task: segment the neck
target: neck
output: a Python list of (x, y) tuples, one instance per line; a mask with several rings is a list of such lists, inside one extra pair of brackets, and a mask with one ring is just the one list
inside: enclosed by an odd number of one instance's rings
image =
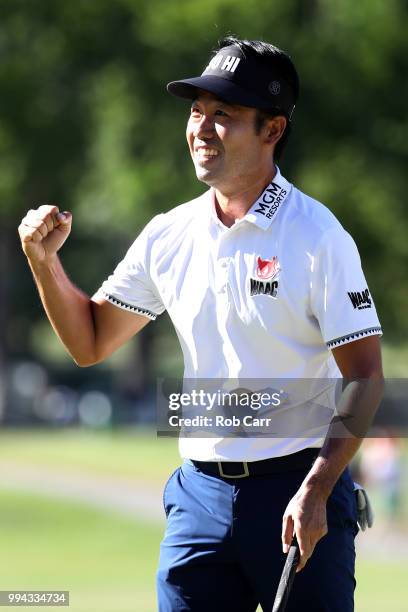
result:
[(234, 224), (237, 219), (243, 218), (256, 200), (276, 175), (276, 169), (274, 165), (268, 174), (246, 186), (240, 189), (233, 189), (229, 190), (222, 188), (215, 188), (215, 199), (217, 215), (221, 221), (225, 226), (230, 227)]

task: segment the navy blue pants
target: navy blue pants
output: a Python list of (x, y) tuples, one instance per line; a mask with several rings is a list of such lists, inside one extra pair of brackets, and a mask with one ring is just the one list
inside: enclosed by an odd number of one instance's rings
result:
[[(172, 475), (166, 484), (163, 499), (167, 520), (167, 527), (161, 546), (157, 581), (159, 612), (255, 612), (259, 603), (264, 612), (271, 612), (276, 591), (285, 559), (281, 543), (282, 517), (289, 501), (297, 491), (306, 474), (305, 470), (230, 480), (204, 473), (186, 460)], [(354, 538), (358, 529), (356, 523), (356, 507), (351, 478), (347, 469), (337, 483), (327, 503), (328, 534), (320, 540), (304, 569), (296, 575), (286, 612), (350, 612), (354, 609), (353, 598), (355, 585), (354, 572), (355, 553)]]

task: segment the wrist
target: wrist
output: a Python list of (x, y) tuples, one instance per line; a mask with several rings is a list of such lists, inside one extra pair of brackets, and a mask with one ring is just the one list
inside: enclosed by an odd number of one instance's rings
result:
[(56, 253), (46, 257), (40, 260), (28, 257), (27, 258), (30, 266), (32, 270), (35, 274), (41, 274), (45, 272), (51, 272), (56, 269), (58, 262), (58, 257)]
[(331, 493), (335, 483), (331, 483), (325, 476), (321, 474), (317, 474), (313, 473), (308, 475), (305, 479), (301, 486), (301, 490), (303, 495), (307, 498), (312, 498), (317, 501), (322, 501), (326, 502)]

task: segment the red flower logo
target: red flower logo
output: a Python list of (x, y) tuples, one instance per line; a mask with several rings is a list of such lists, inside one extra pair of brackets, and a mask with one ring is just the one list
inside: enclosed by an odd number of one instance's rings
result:
[(277, 275), (281, 270), (279, 262), (277, 256), (273, 256), (271, 260), (263, 260), (258, 255), (257, 261), (257, 265), (256, 274), (258, 278), (262, 280), (271, 279)]

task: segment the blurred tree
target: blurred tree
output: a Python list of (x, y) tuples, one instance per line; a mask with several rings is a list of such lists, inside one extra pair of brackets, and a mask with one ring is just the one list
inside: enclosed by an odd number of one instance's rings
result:
[[(387, 339), (403, 340), (408, 332), (407, 308), (408, 216), (405, 206), (408, 124), (406, 110), (408, 83), (407, 1), (403, 0), (309, 0), (198, 0), (194, 3), (184, 0), (55, 1), (3, 0), (1, 7), (0, 46), (2, 61), (0, 65), (0, 218), (3, 240), (0, 277), (8, 275), (13, 281), (0, 283), (3, 352), (16, 357), (31, 352), (31, 330), (44, 315), (33, 295), (32, 281), (23, 256), (12, 257), (19, 249), (15, 229), (27, 209), (45, 202), (55, 202), (74, 213), (74, 230), (61, 257), (75, 283), (92, 293), (121, 257), (140, 228), (151, 216), (199, 193), (206, 187), (197, 183), (183, 137), (188, 105), (165, 94), (165, 82), (193, 74), (206, 64), (209, 49), (226, 33), (268, 40), (290, 51), (300, 73), (302, 88), (291, 140), (283, 161), (285, 175), (297, 185), (332, 208), (357, 241)], [(142, 349), (142, 355), (155, 326), (148, 326)]]

